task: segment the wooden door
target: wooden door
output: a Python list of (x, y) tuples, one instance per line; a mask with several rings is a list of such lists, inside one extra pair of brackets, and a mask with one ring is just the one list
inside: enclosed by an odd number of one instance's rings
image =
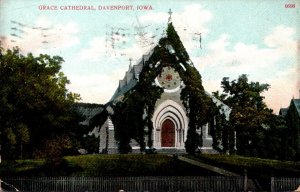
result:
[(167, 119), (163, 122), (161, 132), (161, 146), (164, 147), (174, 147), (175, 145), (175, 126), (173, 122), (171, 120)]

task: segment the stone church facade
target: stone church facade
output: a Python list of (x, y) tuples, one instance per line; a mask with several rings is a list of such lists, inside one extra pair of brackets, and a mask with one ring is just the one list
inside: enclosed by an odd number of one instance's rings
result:
[[(185, 84), (180, 75), (172, 65), (172, 63), (163, 65), (160, 73), (151, 84), (162, 88), (163, 92), (158, 100), (156, 100), (154, 112), (152, 118), (153, 127), (152, 136), (153, 146), (157, 151), (166, 152), (185, 152), (185, 142), (187, 138), (189, 126), (189, 120), (186, 109), (181, 99), (181, 92), (186, 85)], [(114, 114), (113, 106), (124, 98), (124, 94), (133, 89), (140, 80), (140, 74), (145, 66), (145, 64), (154, 53), (155, 49), (153, 48), (149, 53), (142, 55), (140, 60), (133, 66), (130, 64), (128, 71), (126, 71), (123, 79), (119, 81), (119, 85), (109, 102), (105, 106), (109, 115), (105, 122), (94, 129), (90, 134), (98, 134), (100, 138), (99, 148), (99, 152), (116, 153), (118, 147), (115, 135), (114, 125), (110, 116)], [(213, 153), (217, 152), (213, 148), (213, 138), (211, 134), (211, 124), (208, 123), (202, 126), (202, 129), (197, 130), (202, 137), (202, 146), (200, 150), (209, 153)], [(214, 103), (219, 108), (219, 112), (225, 116), (228, 121), (231, 110), (232, 109), (210, 94), (206, 92), (206, 95), (211, 98)], [(169, 54), (175, 54), (174, 47), (169, 44), (164, 44), (165, 48)], [(135, 151), (139, 151), (139, 145), (133, 139), (130, 144), (134, 152)], [(160, 60), (158, 62), (151, 64), (150, 68), (155, 68), (159, 65), (162, 65), (164, 61)], [(182, 70), (186, 71), (184, 65), (180, 64)], [(193, 65), (192, 61), (189, 61), (191, 65)]]

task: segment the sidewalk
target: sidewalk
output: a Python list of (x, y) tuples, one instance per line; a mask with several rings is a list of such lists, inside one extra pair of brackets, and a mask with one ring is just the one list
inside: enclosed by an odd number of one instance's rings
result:
[(228, 171), (224, 169), (221, 169), (221, 168), (206, 164), (202, 162), (190, 159), (182, 156), (178, 156), (179, 161), (180, 160), (188, 163), (208, 170), (219, 174), (223, 176), (236, 176), (240, 177), (243, 175), (239, 175), (235, 173)]

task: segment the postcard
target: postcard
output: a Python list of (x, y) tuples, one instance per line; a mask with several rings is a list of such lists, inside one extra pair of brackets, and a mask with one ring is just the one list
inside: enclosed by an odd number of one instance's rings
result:
[[(298, 101), (295, 104), (299, 114), (300, 97), (300, 0), (273, 1), (211, 0), (81, 0), (0, 0), (0, 50), (19, 48), (19, 54), (26, 55), (30, 53), (37, 57), (41, 54), (62, 57), (60, 72), (71, 82), (65, 86), (71, 92), (80, 95), (84, 113), (93, 114), (82, 125), (93, 122), (93, 117), (97, 117), (97, 124), (83, 137), (97, 136), (96, 149), (97, 153), (117, 153), (123, 150), (137, 153), (146, 151), (173, 154), (174, 148), (179, 155), (188, 152), (188, 138), (190, 138), (190, 126), (199, 139), (192, 140), (196, 146), (191, 150), (213, 153), (216, 148), (227, 154), (236, 149), (236, 138), (244, 134), (231, 129), (225, 134), (232, 135), (227, 138), (212, 131), (211, 124), (216, 127), (216, 118), (205, 119), (204, 107), (200, 108), (205, 100), (198, 96), (192, 97), (192, 92), (199, 95), (204, 94), (210, 98), (224, 117), (223, 122), (229, 121), (232, 107), (212, 93), (224, 91), (225, 81), (234, 83), (241, 77), (246, 77), (249, 83), (269, 84), (262, 94), (267, 107), (276, 115), (289, 107), (294, 98)], [(252, 132), (247, 140), (239, 139), (251, 150), (251, 155), (258, 154), (259, 142), (255, 143)], [(10, 138), (18, 154), (18, 158), (23, 158), (23, 142)], [(120, 128), (125, 119), (133, 129), (127, 132)], [(271, 126), (261, 122), (256, 122), (262, 130), (268, 130)], [(130, 133), (130, 139), (122, 145), (122, 136)], [(25, 121), (15, 126), (30, 130)], [(291, 152), (296, 157), (300, 152), (299, 147)], [(136, 108), (130, 108), (134, 102), (141, 105)], [(8, 131), (10, 127), (1, 133), (8, 135), (13, 133)], [(250, 152), (240, 149), (241, 155)], [(248, 102), (252, 102), (257, 95), (253, 95)], [(120, 101), (124, 101), (125, 105), (116, 105)], [(248, 176), (246, 171), (238, 176)], [(121, 114), (116, 121), (114, 114)], [(193, 72), (193, 68), (199, 72), (200, 76)], [(123, 110), (134, 115), (125, 115)], [(228, 175), (235, 176), (235, 173), (228, 172)], [(81, 149), (81, 154), (89, 150)], [(177, 154), (171, 157), (178, 160)], [(47, 116), (51, 120), (56, 118)], [(255, 146), (255, 151), (250, 147)]]

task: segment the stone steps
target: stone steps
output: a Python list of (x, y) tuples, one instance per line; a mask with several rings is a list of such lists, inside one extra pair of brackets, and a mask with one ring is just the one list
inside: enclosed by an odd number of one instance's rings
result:
[(168, 148), (163, 148), (161, 149), (156, 149), (157, 154), (158, 153), (167, 154), (186, 154), (186, 153), (185, 149)]

